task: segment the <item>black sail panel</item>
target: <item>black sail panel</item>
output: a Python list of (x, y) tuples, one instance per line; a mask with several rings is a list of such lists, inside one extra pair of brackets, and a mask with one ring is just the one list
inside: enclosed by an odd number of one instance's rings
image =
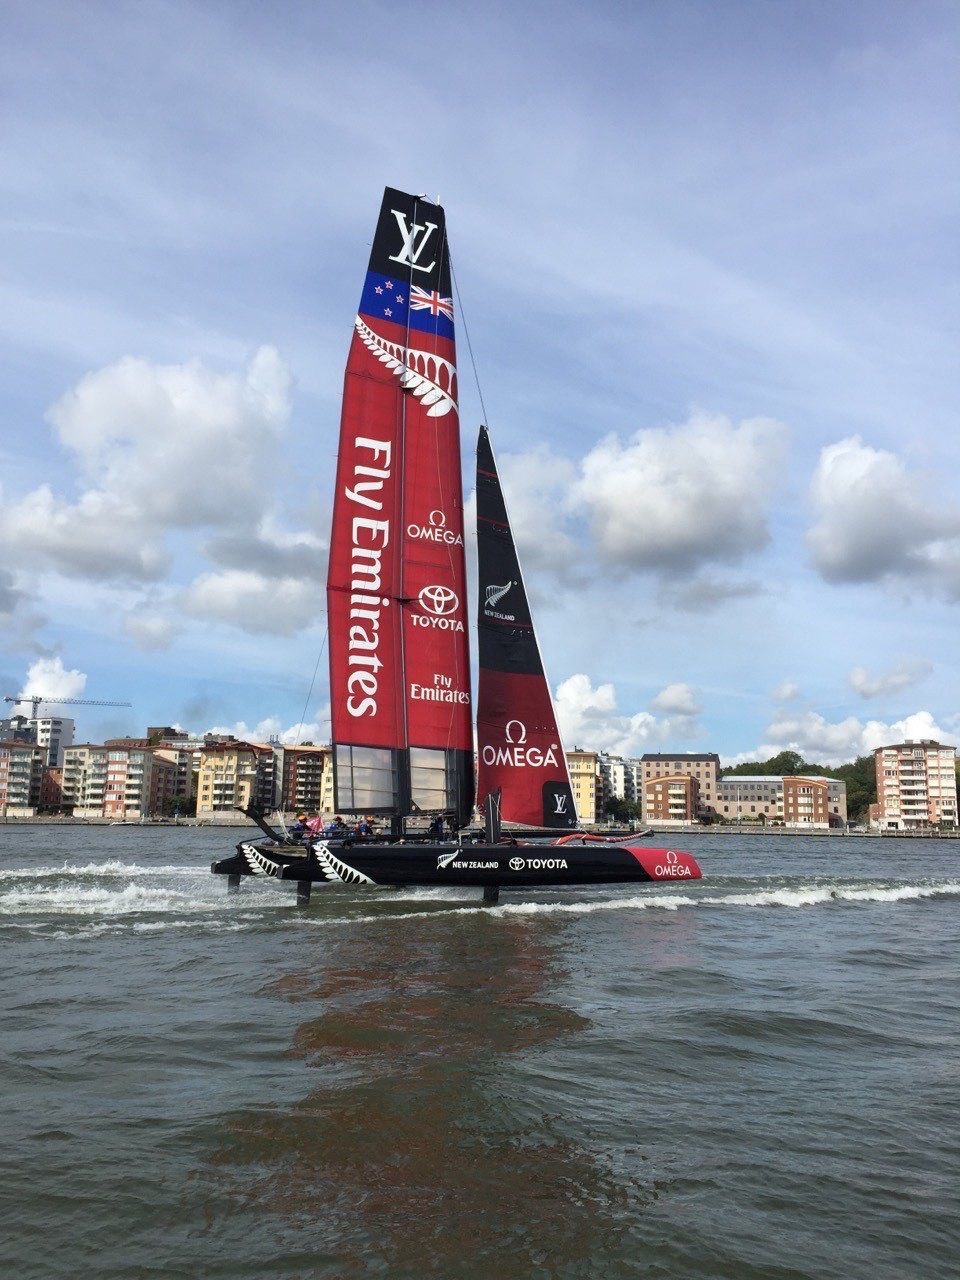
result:
[(573, 828), (577, 822), (568, 770), (500, 482), (487, 430), (481, 427), (477, 451), (477, 525), (479, 584), (478, 617), (479, 671), (477, 730), (478, 740), (478, 802), (482, 804), (488, 794), (501, 790), (500, 813), (501, 819), (533, 826)]

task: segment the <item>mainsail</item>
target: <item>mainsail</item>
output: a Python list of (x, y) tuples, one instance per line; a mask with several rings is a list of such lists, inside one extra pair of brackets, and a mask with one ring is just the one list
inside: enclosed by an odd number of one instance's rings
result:
[(464, 824), (473, 804), (472, 728), (455, 342), (449, 258), (443, 209), (422, 198), (386, 188), (346, 366), (327, 590), (329, 617), (332, 722), (337, 809), (400, 815), (420, 810), (447, 811)]
[(479, 659), (478, 713), (478, 796), (481, 802), (499, 789), (501, 819), (534, 826), (575, 828), (577, 821), (567, 764), (536, 636), (494, 457), (485, 426), (481, 428), (477, 448), (477, 526), (479, 582), (478, 621)]

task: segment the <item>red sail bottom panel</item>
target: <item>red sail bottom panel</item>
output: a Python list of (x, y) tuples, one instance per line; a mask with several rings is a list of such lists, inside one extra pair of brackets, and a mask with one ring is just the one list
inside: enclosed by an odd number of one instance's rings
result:
[(478, 795), (482, 797), (498, 790), (502, 790), (501, 817), (504, 821), (531, 825), (574, 826), (575, 818), (563, 747), (558, 733), (548, 686), (542, 674), (509, 673), (480, 667), (478, 703), (481, 709), (478, 719)]
[(702, 875), (701, 869), (692, 855), (684, 851), (628, 845), (624, 846), (640, 865), (651, 880), (662, 881), (674, 881), (700, 879)]

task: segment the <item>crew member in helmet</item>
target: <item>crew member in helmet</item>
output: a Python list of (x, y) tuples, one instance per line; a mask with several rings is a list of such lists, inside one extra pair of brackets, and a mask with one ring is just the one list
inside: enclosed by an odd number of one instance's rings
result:
[(295, 841), (300, 841), (303, 837), (306, 831), (307, 825), (307, 816), (306, 812), (297, 812), (296, 819), (289, 829), (289, 836)]

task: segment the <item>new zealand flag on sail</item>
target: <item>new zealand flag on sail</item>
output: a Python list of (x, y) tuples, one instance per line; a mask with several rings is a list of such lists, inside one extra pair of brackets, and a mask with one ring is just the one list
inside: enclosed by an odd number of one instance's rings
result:
[(450, 339), (454, 339), (453, 304), (443, 209), (423, 199), (387, 189), (383, 209), (389, 209), (389, 218), (381, 217), (371, 254), (369, 267), (359, 308), (361, 314), (380, 321), (385, 320), (403, 327)]

